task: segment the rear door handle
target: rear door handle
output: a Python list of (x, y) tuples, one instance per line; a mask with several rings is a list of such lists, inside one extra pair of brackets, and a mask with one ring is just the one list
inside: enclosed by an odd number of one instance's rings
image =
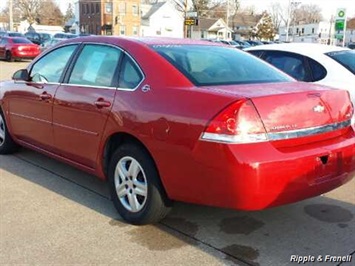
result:
[(105, 99), (100, 98), (93, 104), (95, 104), (97, 108), (101, 108), (106, 107), (106, 108), (111, 106), (111, 102), (107, 101), (103, 100)]
[(47, 92), (43, 92), (43, 93), (39, 95), (40, 99), (43, 100), (48, 100), (52, 98), (52, 95), (48, 94)]

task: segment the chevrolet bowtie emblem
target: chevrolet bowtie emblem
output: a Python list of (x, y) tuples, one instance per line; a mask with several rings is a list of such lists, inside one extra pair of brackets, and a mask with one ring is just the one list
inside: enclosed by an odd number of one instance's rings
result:
[(319, 113), (324, 112), (325, 108), (325, 107), (321, 105), (318, 105), (314, 107), (313, 110), (314, 112), (318, 112)]

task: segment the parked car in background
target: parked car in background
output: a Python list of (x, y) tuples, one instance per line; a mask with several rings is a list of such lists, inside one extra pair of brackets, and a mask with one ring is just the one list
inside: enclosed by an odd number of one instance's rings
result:
[(251, 47), (251, 46), (248, 42), (240, 40), (235, 40), (235, 42), (237, 42), (240, 46), (241, 49), (243, 49)]
[(355, 47), (355, 43), (349, 43), (347, 47), (350, 49), (353, 49), (354, 51)]
[(26, 38), (16, 37), (2, 37), (0, 40), (0, 58), (6, 59), (6, 60), (12, 62), (10, 61), (25, 59), (32, 59), (36, 57), (36, 56), (40, 54), (40, 51), (39, 46), (33, 43)]
[(252, 46), (264, 45), (261, 41), (255, 40), (246, 40), (244, 41), (248, 43)]
[(6, 33), (6, 31), (0, 31), (0, 39), (3, 35), (4, 37)]
[(41, 44), (40, 47), (41, 52), (42, 52), (47, 49), (50, 48), (58, 43), (68, 39), (55, 38), (53, 38)]
[(9, 31), (5, 32), (3, 36), (6, 37), (25, 37), (25, 35), (19, 32), (16, 32)]
[(58, 33), (54, 34), (53, 38), (60, 39), (69, 39), (78, 37), (78, 35), (70, 33)]
[(347, 48), (319, 44), (299, 43), (285, 43), (281, 44), (267, 45), (253, 47), (245, 50), (262, 59), (283, 71), (299, 81), (312, 82), (337, 88), (348, 90), (351, 96), (353, 103), (355, 107), (355, 51)]
[(124, 38), (99, 36), (66, 40), (37, 58), (25, 69), (17, 71), (12, 80), (0, 84), (0, 154), (13, 153), (19, 145), (31, 148), (68, 163), (108, 181), (113, 203), (123, 219), (134, 224), (145, 224), (159, 221), (167, 214), (174, 200), (236, 209), (258, 210), (290, 203), (325, 193), (351, 180), (355, 174), (355, 133), (350, 124), (353, 108), (347, 92), (318, 85), (299, 82), (261, 60), (247, 53), (221, 44), (183, 39), (155, 38)]
[(32, 31), (31, 31), (24, 34), (26, 38), (33, 42), (34, 43), (40, 45), (45, 42), (51, 39), (51, 35), (48, 33), (40, 33)]

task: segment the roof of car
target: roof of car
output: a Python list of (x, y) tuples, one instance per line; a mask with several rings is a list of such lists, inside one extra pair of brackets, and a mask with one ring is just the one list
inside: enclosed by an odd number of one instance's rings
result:
[(328, 45), (311, 43), (282, 43), (280, 44), (269, 44), (256, 46), (244, 49), (246, 50), (244, 51), (261, 50), (274, 50), (292, 52), (307, 55), (318, 54), (322, 54), (330, 52), (349, 50), (348, 48)]
[(93, 42), (104, 42), (113, 44), (120, 41), (125, 42), (131, 42), (139, 44), (154, 45), (161, 45), (165, 46), (172, 45), (195, 45), (193, 44), (202, 45), (215, 46), (219, 46), (224, 45), (220, 43), (208, 42), (201, 40), (197, 40), (178, 38), (173, 38), (151, 37), (131, 37), (109, 36), (85, 36), (83, 37), (79, 36), (79, 37), (68, 40), (62, 43)]

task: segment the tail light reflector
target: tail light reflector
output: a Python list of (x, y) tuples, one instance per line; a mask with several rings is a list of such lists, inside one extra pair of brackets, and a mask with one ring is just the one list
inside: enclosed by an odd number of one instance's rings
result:
[(233, 103), (225, 108), (212, 119), (207, 126), (201, 137), (202, 140), (218, 142), (233, 143), (249, 143), (267, 141), (267, 136), (265, 128), (257, 111), (251, 100), (242, 100)]

